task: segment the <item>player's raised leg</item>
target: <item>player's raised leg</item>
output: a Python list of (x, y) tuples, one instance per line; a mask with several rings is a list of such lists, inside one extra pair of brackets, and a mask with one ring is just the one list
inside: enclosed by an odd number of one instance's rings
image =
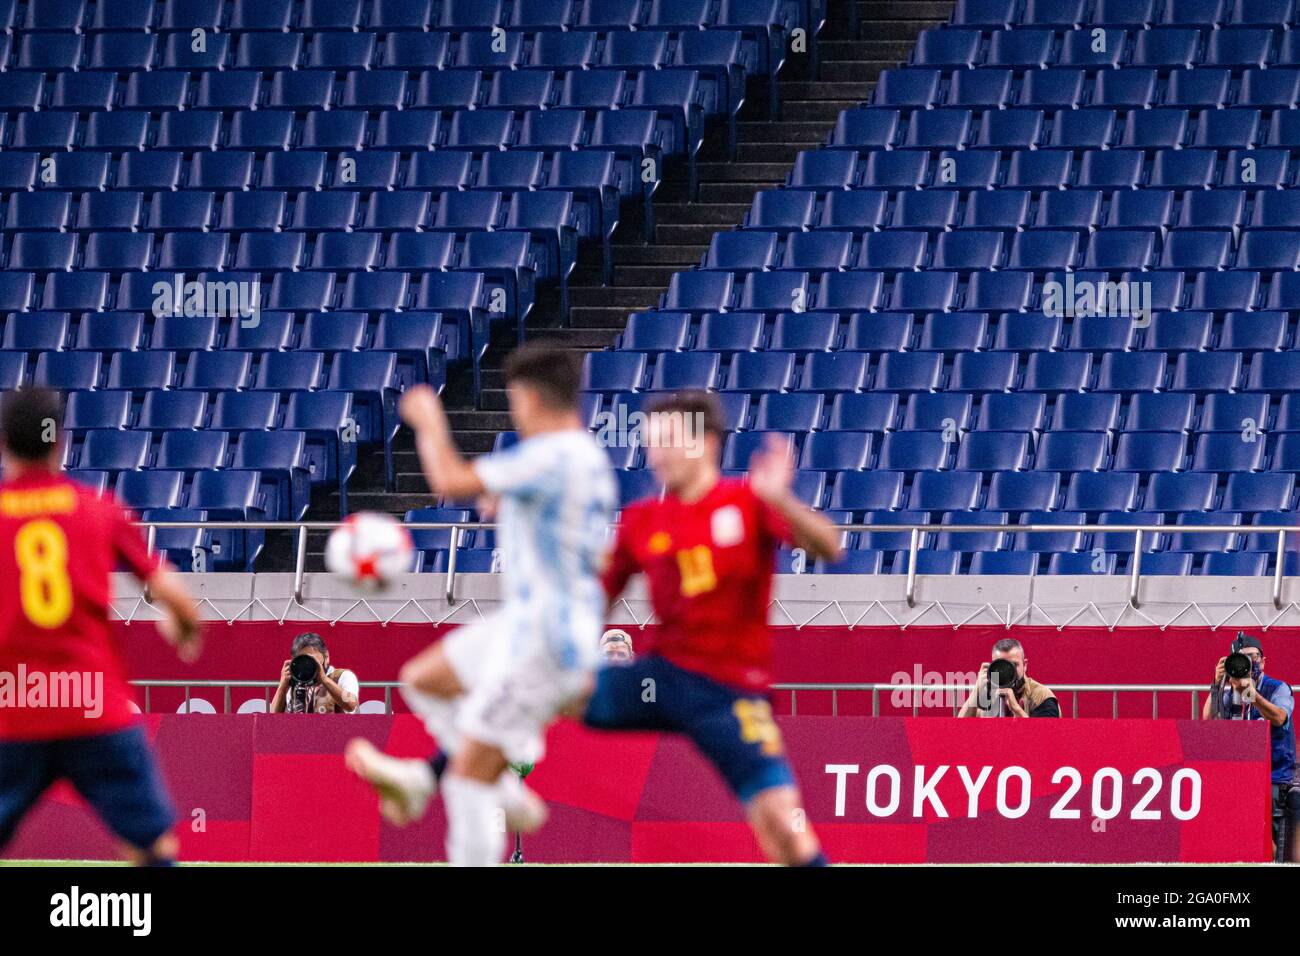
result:
[(457, 712), (466, 692), (479, 680), (484, 664), (491, 652), (490, 645), (500, 626), (495, 615), (455, 630), (442, 641), (430, 646), (403, 665), (399, 675), (402, 697), (437, 742), (440, 749), (428, 760), (395, 758), (382, 752), (365, 738), (354, 738), (345, 749), (345, 765), (375, 788), (380, 797), (381, 814), (393, 825), (406, 826), (421, 819), (436, 791), (450, 754), (458, 750)]

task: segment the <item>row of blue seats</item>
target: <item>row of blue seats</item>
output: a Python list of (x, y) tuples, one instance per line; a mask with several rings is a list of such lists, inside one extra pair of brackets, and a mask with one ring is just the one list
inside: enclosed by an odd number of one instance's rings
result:
[(1085, 24), (1115, 25), (1137, 27), (1165, 24), (1216, 24), (1274, 25), (1294, 23), (1297, 13), (1296, 0), (958, 0), (949, 21), (955, 26), (1007, 28), (1014, 26), (1047, 26), (1070, 27)]
[(119, 107), (129, 112), (158, 113), (189, 108), (233, 113), (269, 111), (291, 114), (333, 113), (337, 105), (345, 114), (403, 110), (407, 106), (439, 114), (495, 108), (512, 112), (563, 107), (591, 110), (643, 106), (681, 115), (704, 106), (700, 71), (691, 68), (645, 69), (628, 73), (622, 70), (562, 71), (539, 69), (503, 71), (486, 80), (480, 71), (426, 71), (410, 82), (402, 71), (376, 71), (350, 74), (342, 91), (336, 91), (334, 75), (326, 70), (277, 70), (265, 84), (257, 71), (204, 72), (192, 99), (184, 94), (189, 75), (165, 72), (131, 74), (119, 96), (117, 74), (97, 71), (59, 74), (47, 103), (42, 103), (40, 75), (8, 74), (0, 76), (0, 103), (22, 123), (26, 109), (53, 113), (53, 117), (32, 116), (25, 119), (32, 124), (64, 123), (82, 113)]
[[(83, 268), (111, 271), (185, 270), (219, 272), (228, 267), (267, 274), (308, 268), (339, 273), (379, 269), (424, 271), (453, 269), (486, 270), (503, 268), (502, 263), (526, 262), (542, 278), (555, 278), (531, 252), (532, 235), (526, 230), (471, 231), (459, 237), (454, 233), (394, 231), (387, 235), (375, 232), (346, 233), (326, 232), (318, 235), (310, 256), (305, 232), (248, 232), (238, 236), (236, 243), (228, 233), (166, 233), (156, 243), (154, 233), (93, 232), (79, 235), (71, 232), (18, 232), (0, 240), (0, 261), (5, 267), (39, 273)], [(375, 215), (382, 215), (386, 205), (380, 202)]]
[(909, 61), (914, 66), (955, 70), (984, 65), (1038, 70), (1049, 64), (1107, 70), (1125, 65), (1170, 69), (1204, 65), (1237, 69), (1260, 68), (1276, 63), (1296, 64), (1300, 50), (1293, 32), (1284, 26), (1231, 26), (1220, 28), (1200, 24), (1193, 25), (1160, 26), (1132, 31), (1091, 26), (1061, 31), (1049, 27), (986, 31), (980, 28), (942, 27), (921, 31)]
[[(839, 393), (831, 399), (821, 393), (793, 392), (789, 393), (724, 393), (721, 397), (725, 427), (734, 432), (746, 430), (800, 433), (868, 432), (879, 436), (892, 431), (938, 431), (954, 442), (964, 441), (967, 432), (1018, 432), (1032, 437), (1041, 432), (1183, 432), (1236, 434), (1243, 442), (1265, 443), (1268, 435), (1300, 432), (1300, 399), (1294, 391), (1284, 394), (1275, 405), (1266, 393), (1214, 393), (1201, 397), (1188, 393), (1137, 393), (1126, 397), (1116, 393), (1064, 393), (1049, 405), (1045, 394), (1007, 393), (966, 394), (922, 393), (905, 396), (887, 392)], [(601, 393), (584, 393), (584, 413), (591, 428), (613, 428), (637, 412), (643, 412), (652, 393), (617, 393), (605, 404)], [(961, 455), (979, 455), (980, 440)], [(1006, 441), (984, 438), (983, 443)]]
[[(1219, 311), (1297, 308), (1300, 283), (1293, 272), (1277, 272), (1272, 278), (1250, 271), (1187, 273), (1175, 271), (1122, 272), (1048, 270), (1037, 272), (1014, 270), (973, 272), (968, 278), (954, 271), (903, 271), (892, 277), (880, 271), (854, 270), (813, 275), (802, 271), (751, 272), (740, 282), (729, 272), (703, 271), (675, 274), (659, 304), (661, 309), (699, 314), (734, 310), (772, 312), (830, 311), (843, 314), (890, 310), (903, 312), (1025, 310), (1041, 305), (1040, 291), (1062, 287), (1073, 302), (1084, 286), (1098, 290), (1110, 281), (1130, 290), (1141, 282), (1147, 307), (1158, 312), (1186, 307)], [(1118, 308), (1100, 304), (1095, 290), (1091, 312)], [(1034, 288), (1037, 279), (1043, 283), (1043, 290)]]
[[(955, 71), (949, 76), (936, 69), (913, 67), (883, 70), (871, 102), (878, 107), (925, 110), (944, 105), (985, 105), (978, 101), (1005, 91), (1008, 98), (1001, 105), (1065, 110), (1091, 104), (1143, 108), (1159, 105), (1217, 108), (1231, 104), (1272, 109), (1294, 108), (1300, 95), (1300, 69), (1278, 66), (1266, 69), (1246, 68), (1236, 80), (1230, 69), (1206, 67), (1173, 70), (1164, 76), (1152, 69), (1123, 68), (1092, 73), (1082, 68), (1054, 67), (1028, 71), (1006, 87), (1000, 70), (985, 68)], [(962, 103), (968, 96), (978, 102)]]
[[(75, 186), (82, 187), (75, 222), (84, 229), (120, 229), (249, 231), (253, 230), (348, 231), (357, 228), (390, 232), (401, 229), (465, 233), (501, 229), (528, 229), (549, 248), (548, 261), (571, 263), (574, 251), (568, 232), (572, 227), (580, 238), (601, 240), (608, 273), (611, 240), (626, 185), (628, 195), (641, 195), (648, 209), (653, 187), (619, 174), (619, 156), (605, 149), (555, 153), (547, 170), (542, 154), (524, 151), (486, 155), (481, 164), (485, 181), (517, 183), (514, 189), (459, 189), (474, 184), (474, 163), (441, 160), (456, 153), (429, 153), (413, 179), (445, 183), (443, 188), (392, 190), (377, 187), (364, 203), (359, 191), (305, 189), (293, 194), (284, 189), (245, 189), (253, 169), (252, 154), (235, 151), (194, 154), (191, 171), (207, 171), (195, 178), (234, 192), (217, 193), (216, 189), (180, 189), (184, 154), (178, 152), (124, 153), (117, 188), (105, 191), (110, 177), (106, 154), (65, 153), (52, 156), (61, 189), (27, 193), (36, 169), (36, 155), (0, 151), (0, 190), (23, 194), (6, 202), (6, 229), (16, 229), (46, 214), (51, 227), (68, 226)], [(372, 181), (399, 168), (395, 153), (374, 154), (375, 163), (359, 160), (356, 167)], [(280, 163), (270, 163), (290, 177), (313, 166), (311, 153), (298, 165), (287, 152)]]
[(258, 353), (222, 349), (191, 352), (183, 362), (174, 352), (157, 350), (112, 352), (107, 362), (98, 351), (49, 351), (37, 353), (29, 379), (27, 368), (29, 358), (25, 352), (0, 351), (0, 386), (14, 389), (30, 383), (61, 390), (118, 389), (141, 391), (155, 389), (188, 388), (203, 390), (253, 388), (286, 393), (324, 388), (336, 388), (378, 396), (399, 389), (403, 383), (398, 375), (399, 353), (375, 349), (329, 353), (300, 350)]
[[(484, 273), (471, 271), (428, 272), (415, 284), (406, 273), (372, 272), (351, 273), (347, 280), (354, 288), (351, 298), (340, 292), (333, 272), (278, 273), (260, 305), (264, 310), (310, 312), (325, 311), (351, 300), (354, 307), (377, 313), (402, 309), (413, 299), (416, 309), (442, 312), (445, 318), (468, 322), (470, 316), (492, 312)], [(92, 312), (115, 308), (153, 312), (158, 296), (153, 283), (174, 279), (175, 273), (126, 273), (117, 283), (107, 271), (50, 272), (37, 295), (38, 277), (32, 272), (0, 271), (0, 310), (9, 312), (42, 309), (51, 311)], [(210, 288), (235, 282), (256, 289), (261, 275), (255, 272), (231, 271), (184, 276), (186, 281), (198, 281)], [(207, 307), (200, 307), (200, 313), (218, 314)], [(184, 312), (183, 299), (176, 310)]]
[[(157, 194), (149, 202), (141, 192), (84, 193), (78, 200), (71, 192), (13, 193), (5, 207), (4, 232), (39, 236), (38, 230), (56, 230), (65, 240), (48, 234), (40, 241), (59, 246), (78, 237), (61, 231), (70, 228), (124, 239), (123, 230), (152, 241), (151, 232), (163, 233), (159, 246), (176, 252), (203, 243), (200, 234), (220, 237), (210, 242), (228, 247), (232, 236), (261, 243), (283, 240), (287, 245), (305, 248), (308, 233), (321, 233), (315, 240), (345, 250), (349, 234), (364, 237), (354, 241), (366, 247), (383, 240), (399, 248), (419, 231), (428, 235), (420, 241), (434, 246), (484, 242), (480, 233), (509, 236), (537, 231), (557, 232), (577, 227), (573, 192), (561, 188), (514, 194), (491, 189), (441, 193), (420, 189), (376, 191), (364, 199), (357, 192), (261, 190), (218, 193), (211, 190), (182, 190)], [(380, 265), (373, 253), (365, 260), (368, 267)], [(210, 268), (221, 269), (225, 256), (218, 256)], [(348, 268), (349, 255), (336, 268)], [(301, 248), (293, 264), (301, 265)], [(426, 268), (441, 268), (432, 261)], [(258, 268), (252, 261), (244, 268)], [(418, 262), (407, 267), (420, 270)]]
[[(837, 472), (872, 469), (911, 472), (951, 469), (964, 472), (1041, 470), (1062, 473), (1107, 471), (1144, 473), (1190, 471), (1224, 473), (1270, 471), (1268, 478), (1300, 471), (1300, 434), (1284, 433), (1272, 438), (1241, 427), (1235, 432), (1206, 432), (1191, 437), (1180, 431), (1126, 431), (1113, 434), (1102, 431), (1048, 431), (1035, 437), (1023, 432), (895, 431), (879, 437), (869, 432), (829, 431), (807, 433), (748, 431), (729, 434), (723, 446), (723, 468), (744, 470), (754, 452), (772, 435), (788, 440), (797, 451), (799, 466), (806, 471)], [(617, 461), (637, 462), (634, 447), (629, 454), (613, 449), (610, 454)], [(1289, 494), (1272, 508), (1289, 507)]]
[(347, 312), (309, 313), (299, 319), (293, 312), (261, 312), (256, 323), (237, 317), (221, 320), (214, 316), (165, 315), (155, 318), (139, 311), (86, 313), (74, 322), (71, 312), (10, 313), (0, 326), (0, 350), (33, 353), (70, 349), (109, 353), (147, 349), (169, 351), (182, 356), (201, 350), (225, 350), (251, 353), (292, 350), (334, 352), (373, 349), (399, 353), (399, 377), (407, 365), (415, 367), (414, 381), (436, 381), (445, 355), (452, 361), (465, 359), (456, 325), (444, 324), (438, 312), (386, 312), (373, 319), (368, 313)]
[[(282, 509), (281, 491), (274, 483), (274, 468), (269, 473), (272, 481), (267, 481), (260, 470), (223, 469), (199, 471), (182, 478), (181, 507), (146, 510), (140, 517), (146, 521), (263, 521), (288, 520), (290, 512)], [(265, 543), (265, 532), (261, 530), (199, 530), (172, 529), (157, 531), (155, 546), (185, 570), (252, 571)], [(124, 471), (113, 477), (109, 473), (71, 469), (68, 476), (103, 493), (112, 492), (129, 496), (134, 483), (151, 481), (151, 471)], [(203, 550), (201, 564), (191, 565), (195, 546)], [(163, 482), (172, 481), (179, 473), (163, 476)]]
[[(7, 193), (5, 228), (160, 229), (238, 228), (237, 220), (224, 218), (221, 207), (227, 196), (213, 189), (184, 189), (181, 181), (172, 185), (116, 183), (117, 188), (103, 192), (91, 164), (84, 164), (93, 184), (81, 188), (47, 185), (33, 190), (26, 178), (28, 153), (0, 153), (0, 193)], [(255, 167), (251, 191), (354, 191), (361, 194), (406, 188), (434, 193), (465, 190), (498, 191), (489, 185), (492, 178), (536, 161), (528, 150), (484, 154), (480, 157), (461, 151), (421, 151), (404, 160), (401, 151), (373, 150), (341, 155), (333, 163), (326, 151), (297, 149), (267, 153)], [(566, 177), (573, 182), (567, 189), (619, 187), (612, 152), (585, 148), (580, 155), (552, 160), (550, 178)], [(574, 160), (609, 159), (611, 175), (594, 181), (575, 178)], [(530, 197), (534, 192), (562, 193), (563, 188), (501, 191), (501, 209), (504, 213), (521, 196)], [(119, 164), (119, 174), (130, 173), (134, 182), (142, 171), (137, 164)], [(52, 171), (68, 170), (58, 159), (79, 155), (68, 152), (50, 157)], [(38, 214), (48, 212), (55, 220), (44, 227), (37, 220)], [(546, 202), (535, 197), (522, 199), (527, 206)], [(32, 212), (25, 218), (13, 216), (29, 206)], [(182, 153), (181, 168), (194, 166), (192, 159), (186, 164)], [(171, 194), (195, 193), (190, 198)], [(165, 159), (177, 155), (166, 151)], [(197, 202), (202, 209), (190, 209)]]
[[(1174, 356), (1155, 350), (1091, 352), (1085, 351), (975, 352), (953, 349), (959, 353), (950, 359), (941, 351), (884, 352), (876, 356), (866, 352), (738, 352), (733, 354), (701, 351), (650, 353), (619, 350), (587, 354), (581, 386), (586, 390), (610, 393), (641, 390), (720, 389), (754, 394), (795, 390), (829, 393), (871, 390), (896, 393), (951, 392), (989, 393), (1019, 391), (1053, 394), (1088, 391), (1124, 393), (1173, 391), (1202, 394), (1237, 390), (1280, 394), (1294, 390), (1300, 368), (1300, 351), (1252, 353), (1247, 362), (1239, 352), (1181, 352)], [(44, 353), (48, 355), (89, 356), (98, 353)], [(116, 353), (124, 358), (138, 353)]]
[[(106, 429), (93, 429), (91, 433), (105, 435), (96, 441), (112, 448), (136, 448), (136, 443), (148, 444), (148, 430), (121, 430), (112, 423), (111, 408), (121, 408), (124, 400), (117, 392), (135, 393), (142, 404), (148, 393), (174, 389), (194, 389), (197, 393), (244, 388), (277, 393), (289, 402), (296, 392), (348, 395), (352, 409), (351, 440), (364, 446), (383, 445), (387, 480), (393, 480), (391, 441), (398, 429), (396, 403), (401, 389), (415, 380), (415, 367), (402, 361), (402, 352), (371, 350), (333, 353), (328, 362), (326, 353), (298, 351), (264, 353), (254, 362), (254, 352), (195, 351), (182, 363), (172, 351), (115, 352), (106, 364), (98, 352), (41, 352), (29, 377), (27, 372), (28, 356), (22, 352), (0, 352), (0, 388), (11, 389), (35, 382), (70, 392), (107, 389), (113, 397), (87, 399), (110, 424)], [(139, 468), (129, 457), (110, 467), (98, 458), (92, 459), (96, 468)], [(336, 457), (340, 440), (337, 426), (330, 432)], [(333, 399), (334, 404), (323, 406), (333, 413), (341, 399)], [(193, 410), (201, 400), (191, 399), (185, 407)], [(278, 407), (264, 399), (261, 408)]]
[[(937, 269), (967, 272), (1001, 269), (1039, 271), (1078, 268), (1103, 271), (1176, 270), (1183, 272), (1234, 267), (1265, 272), (1300, 268), (1300, 230), (1211, 228), (1172, 228), (1145, 226), (1103, 227), (1087, 235), (1084, 224), (1066, 229), (1044, 227), (1009, 233), (1017, 226), (1004, 223), (1005, 229), (970, 228), (934, 234), (906, 225), (911, 203), (896, 211), (901, 222), (878, 232), (866, 232), (859, 241), (853, 232), (822, 228), (806, 232), (793, 232), (782, 242), (780, 233), (752, 229), (715, 234), (701, 261), (701, 270), (729, 271), (739, 279), (747, 273), (780, 270), (820, 273), (857, 269), (891, 272)], [(41, 233), (20, 233), (14, 236), (10, 261), (20, 268), (39, 269), (49, 245)]]
[[(1277, 535), (1271, 532), (1248, 532), (1239, 512), (1195, 512), (1180, 514), (1177, 521), (1166, 522), (1164, 513), (1135, 511), (1121, 512), (1102, 511), (1091, 516), (1082, 510), (1045, 512), (964, 511), (939, 514), (923, 511), (876, 512), (863, 514), (861, 523), (876, 526), (932, 523), (956, 527), (977, 525), (1006, 526), (1007, 531), (957, 531), (921, 532), (919, 542), (920, 547), (963, 552), (1014, 550), (1043, 553), (1091, 550), (1132, 553), (1136, 545), (1134, 531), (1053, 532), (1049, 531), (1028, 532), (1015, 530), (1015, 525), (1060, 525), (1093, 523), (1120, 528), (1152, 524), (1169, 530), (1143, 533), (1142, 552), (1272, 551), (1276, 549)], [(889, 550), (907, 548), (910, 531), (871, 530), (848, 533), (853, 536), (847, 544), (856, 548)], [(1254, 525), (1295, 525), (1295, 518), (1288, 514), (1258, 513)], [(1209, 525), (1242, 526), (1244, 531), (1226, 533), (1185, 530)]]
[[(1111, 281), (1130, 289), (1141, 282), (1147, 307), (1156, 312), (1185, 308), (1219, 311), (1300, 308), (1300, 279), (1295, 272), (1279, 272), (1271, 276), (1246, 270), (1187, 272), (1172, 271), (1122, 272), (1053, 270), (1049, 267), (1041, 272), (1010, 270), (997, 272), (977, 271), (966, 277), (954, 271), (903, 271), (892, 277), (880, 271), (858, 270), (825, 273), (819, 277), (797, 270), (747, 273), (742, 283), (729, 272), (703, 271), (676, 273), (659, 304), (660, 309), (701, 314), (735, 309), (772, 312), (824, 311), (846, 313), (890, 310), (906, 312), (1024, 310), (1038, 308), (1042, 299), (1034, 283), (1058, 283), (1072, 301), (1086, 285), (1096, 290)], [(1093, 293), (1094, 309), (1102, 310)]]
[[(763, 351), (805, 353), (847, 350), (877, 354), (908, 351), (971, 352), (1089, 351), (1096, 354), (1144, 349), (1175, 355), (1179, 352), (1254, 352), (1292, 349), (1298, 340), (1289, 312), (1277, 310), (1227, 312), (1220, 323), (1212, 311), (1153, 311), (1149, 320), (1129, 315), (1082, 315), (1069, 320), (1059, 316), (1037, 316), (1027, 313), (858, 313), (845, 322), (835, 313), (779, 313), (772, 319), (760, 312), (705, 313), (696, 323), (686, 312), (633, 312), (615, 346), (620, 350), (651, 354), (691, 350), (727, 353)], [(34, 330), (13, 341), (45, 343), (46, 339)]]
[(961, 193), (944, 189), (914, 190), (855, 189), (827, 192), (820, 202), (797, 189), (760, 192), (742, 228), (784, 234), (822, 228), (862, 234), (890, 227), (933, 232), (961, 228), (1013, 231), (1030, 228), (1073, 229), (1086, 232), (1102, 226), (1121, 228), (1265, 229), (1292, 230), (1300, 219), (1300, 189), (1263, 190), (1255, 193), (1239, 190), (1178, 190), (1154, 188), (1107, 190), (1080, 187), (1042, 190), (1004, 187), (996, 190), (971, 191), (963, 203)]
[[(701, 270), (727, 272), (741, 282), (748, 273), (778, 272), (819, 274), (857, 269), (893, 273), (934, 268), (962, 273), (997, 270), (1043, 272), (1076, 268), (1105, 271), (1175, 270), (1184, 273), (1235, 267), (1261, 272), (1292, 271), (1300, 267), (1300, 230), (1246, 229), (1234, 235), (1230, 228), (1101, 228), (1089, 235), (1078, 229), (1034, 228), (1010, 234), (998, 229), (964, 229), (935, 235), (902, 225), (866, 233), (859, 242), (851, 232), (827, 229), (791, 234), (783, 243), (778, 233), (754, 230), (716, 233), (701, 261)], [(20, 231), (0, 236), (0, 260), (6, 268), (41, 273), (83, 268), (116, 272), (162, 270), (220, 272), (227, 268), (270, 274), (303, 269), (345, 273), (378, 269), (412, 271), (531, 269), (541, 281), (557, 279), (561, 263), (525, 229), (454, 232), (418, 232), (393, 228), (384, 232), (322, 233), (309, 248), (306, 232), (166, 232), (158, 242), (153, 232), (98, 231), (89, 233)], [(387, 212), (418, 214), (418, 210), (381, 199), (402, 197), (402, 193), (377, 193), (366, 219), (378, 226)], [(550, 227), (551, 251), (562, 249), (557, 232), (570, 224)]]
[[(917, 574), (1041, 575), (1131, 574), (1132, 560), (1123, 553), (1064, 552), (984, 551), (965, 554), (951, 551), (927, 550), (917, 554)], [(1186, 552), (1156, 552), (1142, 557), (1140, 567), (1142, 576), (1211, 576), (1256, 577), (1275, 574), (1272, 552), (1210, 553), (1202, 556)], [(807, 573), (852, 574), (908, 573), (910, 557), (906, 551), (883, 552), (868, 550), (846, 552), (844, 560), (835, 564), (819, 561), (810, 568), (792, 552), (782, 552), (777, 561), (777, 573)], [(1286, 556), (1284, 573), (1290, 576), (1300, 572), (1300, 555), (1290, 551)]]
[(661, 68), (676, 66), (752, 70), (756, 49), (740, 30), (673, 27), (632, 31), (605, 28), (556, 32), (510, 31), (500, 35), (437, 30), (426, 32), (226, 32), (206, 38), (202, 50), (195, 50), (194, 38), (187, 32), (161, 33), (99, 33), (80, 46), (84, 53), (73, 65), (67, 59), (78, 46), (65, 40), (48, 50), (49, 36), (29, 33), (16, 47), (7, 36), (0, 37), (0, 61), (5, 67), (42, 76), (56, 56), (63, 65), (122, 73), (149, 70), (252, 69), (262, 71), (306, 68), (339, 72), (355, 70), (437, 70), (463, 68), (515, 69), (523, 67), (580, 68), (614, 67)]
[[(302, 451), (286, 457), (305, 467), (310, 484), (337, 483), (345, 512), (347, 485), (356, 468), (358, 445), (362, 443), (361, 424), (355, 419), (352, 393), (345, 390), (293, 391), (283, 397), (275, 391), (192, 390), (182, 389), (135, 392), (123, 390), (69, 391), (65, 407), (63, 427), (73, 436), (74, 458), (80, 457), (88, 430), (128, 429), (146, 435), (198, 428), (199, 433), (264, 431), (268, 436), (282, 430), (303, 439), (291, 438), (290, 445)], [(147, 508), (150, 499), (143, 497), (147, 482), (142, 476), (122, 479), (132, 507)], [(251, 455), (252, 451), (278, 441), (270, 438), (257, 438), (248, 445), (247, 468), (274, 467), (269, 459)], [(108, 472), (95, 472), (94, 482), (107, 481)]]
[[(116, 31), (282, 31), (298, 29), (322, 31), (411, 30), (489, 31), (498, 28), (564, 31), (574, 27), (630, 30), (652, 26), (704, 30), (732, 21), (748, 25), (772, 22), (774, 5), (733, 0), (714, 3), (709, 0), (372, 0), (160, 0), (115, 0), (91, 4), (88, 0), (36, 0), (28, 3), (20, 20), (18, 0), (1, 0), (0, 29), (85, 32)], [(817, 9), (824, 18), (824, 5), (797, 4), (791, 10)]]
[[(1104, 105), (1049, 111), (1037, 108), (995, 104), (951, 105), (923, 111), (914, 109), (905, 120), (902, 109), (863, 109), (842, 114), (826, 145), (851, 149), (878, 148), (1033, 148), (1041, 145), (1057, 148), (1084, 149), (1112, 147), (1250, 149), (1265, 145), (1293, 149), (1300, 145), (1300, 126), (1292, 109), (1275, 109), (1266, 125), (1263, 107), (1200, 108), (1167, 105), (1124, 110)], [(843, 164), (844, 157), (808, 152), (801, 153), (806, 169), (793, 171), (796, 178), (807, 178), (820, 163)]]
[(855, 150), (834, 155), (834, 150), (790, 173), (792, 188), (776, 191), (790, 196), (780, 201), (795, 206), (805, 200), (796, 193), (822, 193), (860, 188), (968, 192), (1002, 187), (1055, 190), (1077, 187), (1117, 190), (1151, 187), (1183, 190), (1215, 188), (1276, 191), (1296, 184), (1298, 169), (1288, 148), (1231, 149), (1222, 155), (1214, 148), (1031, 149), (1023, 146), (1000, 149), (953, 150), (936, 148)]
[[(421, 153), (428, 150), (468, 150), (476, 157), (508, 148), (554, 151), (594, 147), (629, 152), (634, 148), (655, 151), (673, 142), (658, 126), (659, 114), (653, 109), (630, 108), (590, 115), (580, 109), (527, 110), (520, 119), (511, 111), (486, 109), (468, 112), (444, 125), (440, 113), (428, 110), (383, 112), (370, 130), (366, 113), (358, 110), (313, 111), (301, 122), (289, 110), (236, 111), (223, 131), (221, 113), (205, 110), (163, 114), (155, 129), (148, 112), (138, 111), (96, 112), (82, 125), (74, 112), (54, 111), (21, 114), (12, 128), (9, 147), (16, 151), (66, 151), (75, 149), (116, 154), (156, 148), (180, 151), (192, 169), (193, 186), (206, 185), (200, 179), (224, 171), (224, 163), (248, 163), (243, 157), (217, 163), (208, 160), (208, 170), (195, 165), (193, 154), (228, 149), (250, 151), (262, 165), (284, 167), (283, 160), (272, 164), (264, 154), (300, 149), (322, 151), (332, 168), (344, 158), (335, 154), (368, 148)], [(68, 170), (56, 169), (54, 177), (41, 180), (43, 186), (71, 186), (56, 175)], [(256, 176), (234, 186), (273, 185), (273, 177), (262, 179)], [(319, 162), (309, 153), (302, 163)], [(352, 187), (347, 175), (339, 183)], [(308, 184), (311, 189), (325, 184), (319, 181)], [(267, 167), (249, 173), (276, 171)]]
[[(860, 517), (863, 513), (904, 509), (928, 511), (1019, 510), (1053, 511), (1062, 508), (1090, 513), (1140, 510), (1173, 514), (1217, 510), (1264, 514), (1293, 509), (1296, 486), (1295, 473), (1191, 471), (1014, 470), (970, 471), (957, 469), (885, 470), (879, 468), (838, 471), (796, 470), (793, 485), (796, 495), (812, 507)], [(616, 472), (622, 504), (661, 492), (652, 471), (640, 465), (640, 456), (619, 450), (638, 445), (634, 439), (607, 442), (611, 459), (619, 466)], [(735, 433), (729, 437), (732, 457), (724, 474), (743, 478), (747, 455), (764, 442), (750, 433)], [(916, 432), (922, 439), (903, 438), (891, 454), (928, 454), (927, 445), (933, 447), (935, 432)], [(980, 455), (1002, 442), (1017, 446), (1018, 436), (986, 432)], [(515, 432), (502, 432), (493, 446), (500, 451), (517, 441)], [(1064, 457), (1068, 442), (1062, 439), (1051, 455)], [(592, 428), (608, 428), (612, 423), (595, 423)], [(1009, 402), (1020, 396), (1001, 396)], [(942, 451), (933, 460), (943, 460)]]
[(65, 455), (65, 466), (119, 475), (114, 488), (128, 507), (138, 510), (160, 507), (179, 507), (184, 499), (185, 480), (196, 472), (229, 468), (261, 473), (265, 490), (279, 501), (278, 514), (286, 520), (300, 520), (309, 505), (311, 485), (325, 483), (329, 464), (319, 445), (315, 457), (307, 455), (307, 432), (294, 430), (186, 430), (164, 431), (155, 438), (147, 432), (97, 429), (73, 434)]
[[(1254, 525), (1292, 524), (1295, 489), (1295, 474), (1235, 473), (1223, 477), (1213, 472), (1162, 472), (1145, 475), (1123, 472), (1081, 472), (1066, 476), (1048, 471), (1006, 471), (996, 472), (928, 471), (916, 473), (859, 470), (836, 473), (802, 470), (795, 473), (792, 489), (800, 499), (841, 523), (914, 524), (938, 523), (976, 525), (988, 511), (1016, 515), (1033, 511), (1040, 523), (1084, 523), (1106, 514), (1103, 523), (1156, 524), (1188, 519), (1206, 523), (1204, 513), (1228, 514), (1222, 524), (1241, 524), (1249, 514)], [(660, 493), (653, 474), (646, 468), (617, 471), (622, 504)], [(1047, 517), (1064, 512), (1070, 520)], [(1139, 514), (1140, 518), (1126, 518), (1122, 513)]]

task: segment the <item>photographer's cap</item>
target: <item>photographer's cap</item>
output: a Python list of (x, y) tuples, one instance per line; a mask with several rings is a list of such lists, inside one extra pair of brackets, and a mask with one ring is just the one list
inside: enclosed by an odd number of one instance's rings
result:
[(1263, 655), (1264, 651), (1261, 641), (1257, 638), (1240, 631), (1234, 643), (1238, 650), (1243, 649), (1248, 647), (1256, 649)]
[(624, 644), (631, 651), (633, 647), (631, 635), (625, 630), (617, 628), (612, 628), (607, 630), (602, 634), (599, 645), (602, 649), (608, 645), (613, 644)]

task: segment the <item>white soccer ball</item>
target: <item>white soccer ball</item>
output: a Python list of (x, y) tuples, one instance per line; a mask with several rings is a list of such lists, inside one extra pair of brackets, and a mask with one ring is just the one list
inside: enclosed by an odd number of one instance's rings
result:
[(410, 571), (413, 557), (413, 543), (409, 532), (398, 520), (387, 514), (372, 512), (360, 512), (350, 516), (338, 527), (331, 532), (325, 552), (326, 567), (330, 572), (346, 576), (359, 587), (375, 590), (384, 587), (393, 576)]

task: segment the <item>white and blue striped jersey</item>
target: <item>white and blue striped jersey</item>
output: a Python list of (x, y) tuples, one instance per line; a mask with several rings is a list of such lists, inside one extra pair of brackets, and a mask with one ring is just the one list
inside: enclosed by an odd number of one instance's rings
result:
[(600, 577), (608, 527), (616, 507), (617, 491), (608, 457), (589, 432), (576, 430), (545, 433), (524, 439), (508, 449), (475, 459), (474, 468), (487, 490), (501, 499), (497, 519), (499, 545), (503, 548), (504, 616), (511, 622), (512, 646), (518, 648), (528, 641), (541, 640), (563, 667), (592, 668), (599, 662), (599, 640), (605, 613), (605, 596)]

